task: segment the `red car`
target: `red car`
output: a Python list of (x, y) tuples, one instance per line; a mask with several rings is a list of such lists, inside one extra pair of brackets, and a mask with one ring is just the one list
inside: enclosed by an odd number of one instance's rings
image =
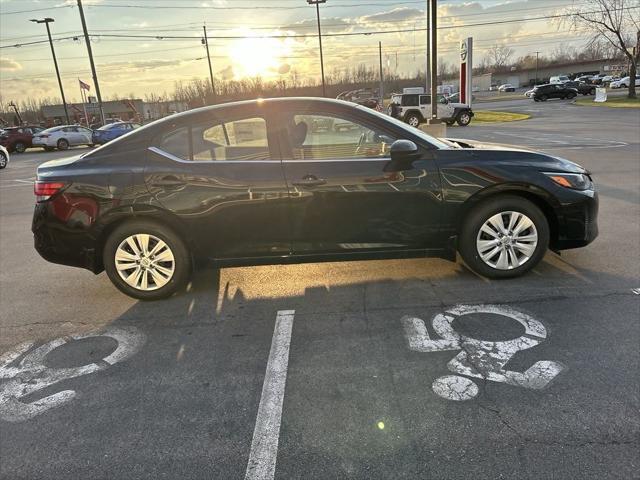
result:
[(13, 127), (5, 128), (0, 136), (0, 145), (6, 147), (9, 152), (16, 152), (21, 153), (32, 146), (32, 139), (33, 135), (44, 130), (44, 128), (37, 126), (23, 126), (21, 127)]

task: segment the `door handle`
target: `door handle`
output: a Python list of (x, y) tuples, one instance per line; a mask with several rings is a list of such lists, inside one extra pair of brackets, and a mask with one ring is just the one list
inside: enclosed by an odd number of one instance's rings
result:
[(325, 179), (319, 178), (314, 175), (306, 175), (301, 179), (291, 183), (295, 186), (302, 186), (307, 187), (318, 186), (323, 185), (327, 183)]
[(177, 187), (185, 185), (185, 182), (180, 180), (176, 177), (172, 176), (168, 176), (159, 179), (153, 182), (152, 185), (158, 187)]

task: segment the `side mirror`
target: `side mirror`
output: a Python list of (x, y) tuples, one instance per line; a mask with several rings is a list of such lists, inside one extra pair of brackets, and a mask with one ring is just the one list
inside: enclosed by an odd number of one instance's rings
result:
[(388, 172), (394, 172), (408, 170), (412, 169), (412, 163), (420, 157), (420, 154), (417, 145), (412, 141), (404, 139), (400, 139), (393, 142), (390, 148), (391, 161), (384, 166), (383, 171)]

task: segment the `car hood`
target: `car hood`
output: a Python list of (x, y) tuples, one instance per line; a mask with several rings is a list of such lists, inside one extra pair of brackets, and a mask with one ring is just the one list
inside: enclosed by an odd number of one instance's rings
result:
[(515, 165), (524, 165), (551, 171), (575, 173), (589, 173), (585, 168), (578, 164), (569, 160), (551, 155), (538, 151), (508, 144), (502, 144), (463, 139), (450, 138), (446, 138), (446, 140), (460, 146), (462, 149), (480, 151), (490, 151), (494, 153), (490, 156), (486, 156), (487, 160), (497, 160)]

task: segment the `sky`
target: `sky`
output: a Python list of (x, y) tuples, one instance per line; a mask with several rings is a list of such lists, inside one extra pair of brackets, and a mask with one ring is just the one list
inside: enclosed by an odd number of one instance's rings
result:
[[(239, 79), (258, 75), (267, 80), (287, 79), (294, 75), (310, 79), (319, 79), (320, 71), (315, 7), (301, 0), (84, 0), (83, 4), (103, 98), (133, 96), (144, 99), (145, 94), (171, 92), (176, 81), (187, 82), (194, 78), (208, 78), (208, 67), (202, 39), (203, 25), (207, 26), (214, 76), (220, 79)], [(79, 100), (78, 77), (94, 88), (76, 0), (0, 0), (0, 101), (5, 102), (44, 97), (60, 97), (49, 44), (15, 45), (47, 40), (44, 24), (31, 23), (28, 19), (50, 17), (56, 20), (51, 26), (55, 49), (68, 101)], [(425, 0), (328, 0), (320, 6), (325, 72), (337, 72), (361, 64), (378, 66), (378, 41), (382, 42), (384, 69), (403, 75), (424, 69), (426, 46)], [(474, 36), (476, 61), (493, 45), (507, 45), (515, 50), (515, 57), (539, 51), (547, 55), (560, 45), (581, 47), (587, 35), (572, 32), (549, 19), (534, 19), (558, 13), (578, 0), (440, 0), (438, 4), (440, 58), (457, 64), (459, 39)], [(137, 35), (146, 37), (124, 38), (107, 35)], [(360, 32), (372, 33), (345, 36), (335, 35)], [(375, 32), (401, 30), (394, 33)]]

